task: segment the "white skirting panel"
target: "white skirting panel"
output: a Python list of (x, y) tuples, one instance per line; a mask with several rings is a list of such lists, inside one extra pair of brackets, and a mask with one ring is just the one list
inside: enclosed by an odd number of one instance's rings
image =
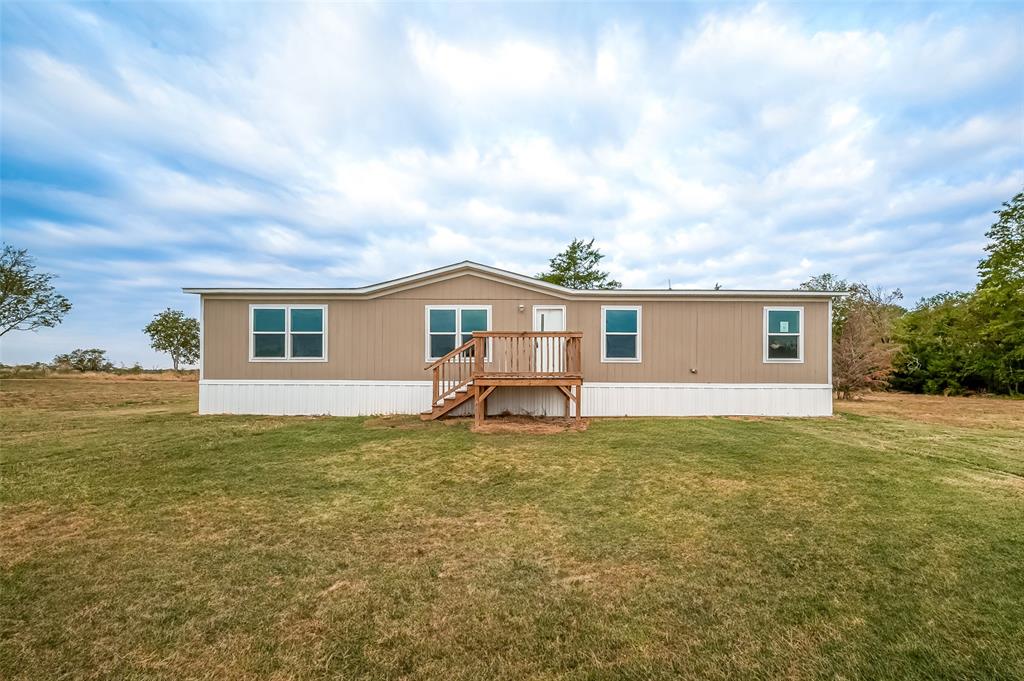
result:
[(430, 381), (249, 381), (205, 380), (200, 382), (199, 414), (325, 415), (352, 416), (382, 414), (416, 414), (430, 409), (432, 385)]
[[(756, 384), (591, 383), (584, 383), (582, 400), (584, 416), (696, 416), (719, 415), (784, 416), (828, 416), (832, 414), (832, 391), (830, 385)], [(322, 415), (351, 416), (382, 414), (416, 414), (430, 409), (431, 381), (250, 381), (204, 380), (200, 382), (199, 413), (205, 414)], [(557, 416), (564, 415), (564, 398), (556, 388), (499, 387), (488, 399), (488, 414), (512, 413)], [(456, 409), (456, 414), (471, 414), (471, 404)]]
[(587, 416), (699, 416), (722, 415), (753, 416), (832, 416), (832, 389), (830, 385), (760, 384), (690, 384), (652, 383), (636, 384), (614, 383), (585, 383), (583, 393), (583, 413)]

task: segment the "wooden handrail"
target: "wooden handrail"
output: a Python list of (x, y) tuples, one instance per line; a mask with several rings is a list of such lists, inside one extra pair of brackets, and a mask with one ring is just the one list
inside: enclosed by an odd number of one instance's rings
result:
[(460, 346), (455, 348), (444, 356), (438, 359), (424, 369), (426, 370), (430, 370), (435, 368), (441, 364), (447, 361), (456, 355), (468, 349), (475, 343), (471, 338)]
[(477, 344), (485, 341), (478, 339), (472, 338), (425, 368), (433, 372), (432, 381), (432, 408), (441, 404), (448, 398), (457, 396), (459, 391), (467, 388), (472, 381), (475, 370), (475, 355), (477, 351)]
[(548, 338), (549, 337), (564, 338), (580, 338), (583, 336), (582, 332), (515, 332), (493, 331), (473, 332), (474, 337), (492, 338), (497, 337)]

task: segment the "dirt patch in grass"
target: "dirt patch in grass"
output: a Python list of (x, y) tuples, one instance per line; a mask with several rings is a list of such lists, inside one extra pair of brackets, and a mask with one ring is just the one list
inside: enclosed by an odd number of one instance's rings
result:
[(834, 405), (835, 412), (869, 416), (878, 416), (936, 424), (972, 428), (986, 428), (1019, 429), (1024, 428), (1024, 400), (990, 397), (954, 397), (892, 393), (872, 393), (855, 400), (835, 400)]
[(584, 419), (577, 425), (574, 419), (561, 417), (537, 417), (514, 415), (489, 417), (480, 425), (474, 425), (471, 429), (474, 433), (494, 434), (554, 435), (567, 432), (584, 431), (589, 427), (589, 419)]
[[(240, 420), (234, 420), (223, 427), (223, 431), (238, 435), (246, 433), (259, 433), (268, 432), (292, 426), (297, 426), (306, 421), (316, 421), (330, 417), (306, 416), (255, 416)], [(203, 421), (206, 417), (195, 414), (198, 421)]]
[(578, 427), (573, 419), (561, 417), (538, 417), (526, 415), (500, 415), (487, 417), (482, 426), (475, 426), (473, 417), (447, 417), (432, 421), (422, 419), (418, 416), (406, 415), (385, 415), (365, 419), (364, 427), (371, 430), (403, 430), (416, 431), (443, 426), (448, 427), (469, 427), (472, 432), (484, 434), (506, 434), (549, 435), (575, 431), (587, 430), (589, 420), (583, 419)]
[(426, 421), (415, 415), (383, 415), (369, 418), (363, 421), (364, 428), (372, 430), (390, 429), (405, 430), (421, 430), (430, 426), (431, 421)]

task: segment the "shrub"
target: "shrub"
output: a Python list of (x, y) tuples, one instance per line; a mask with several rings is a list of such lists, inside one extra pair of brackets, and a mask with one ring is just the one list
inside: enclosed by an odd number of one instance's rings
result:
[(54, 368), (58, 370), (90, 371), (99, 372), (108, 372), (113, 370), (113, 364), (106, 357), (106, 351), (95, 348), (90, 349), (76, 349), (69, 353), (56, 356), (53, 361)]

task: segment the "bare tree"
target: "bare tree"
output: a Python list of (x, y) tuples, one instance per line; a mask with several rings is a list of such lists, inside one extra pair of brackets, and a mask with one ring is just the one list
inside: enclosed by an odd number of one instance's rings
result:
[(849, 399), (860, 391), (885, 388), (892, 369), (892, 356), (895, 347), (889, 338), (892, 320), (872, 306), (859, 305), (851, 308), (848, 312), (840, 334), (833, 347), (833, 386), (840, 399)]

